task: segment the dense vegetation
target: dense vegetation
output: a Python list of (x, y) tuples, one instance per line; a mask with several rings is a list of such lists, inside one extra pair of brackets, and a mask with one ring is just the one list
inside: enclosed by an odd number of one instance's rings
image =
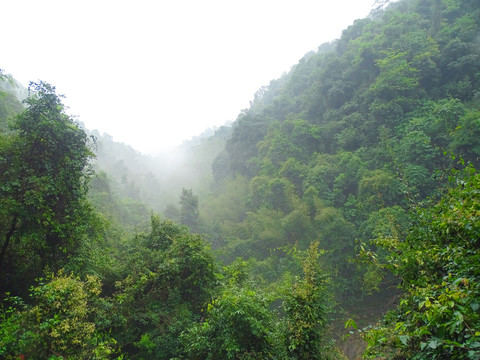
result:
[(480, 359), (480, 316), (479, 312), (480, 288), (479, 277), (480, 273), (478, 244), (479, 240), (480, 210), (480, 175), (472, 168), (468, 168), (463, 175), (459, 177), (457, 187), (453, 188), (438, 202), (425, 209), (418, 209), (416, 223), (406, 238), (399, 238), (397, 233), (375, 239), (375, 243), (389, 251), (384, 266), (389, 269), (402, 280), (401, 288), (405, 290), (398, 307), (385, 317), (385, 323), (371, 330), (366, 337), (369, 345), (367, 353), (386, 355), (390, 358), (425, 359), (445, 358), (458, 359)]
[[(260, 90), (234, 124), (184, 146), (186, 155), (167, 171), (167, 163), (144, 156), (104, 135), (87, 131), (65, 114), (61, 99), (48, 83), (31, 84), (30, 95), (21, 105), (13, 79), (1, 74), (0, 103), (0, 287), (3, 304), (0, 313), (0, 355), (7, 359), (26, 358), (225, 359), (315, 359), (342, 358), (332, 335), (343, 321), (365, 337), (367, 345), (365, 356), (395, 359), (480, 359), (480, 256), (479, 251), (480, 179), (475, 169), (480, 163), (480, 4), (475, 0), (402, 0), (376, 11), (347, 28), (339, 39), (308, 54), (287, 73)], [(366, 314), (366, 300), (399, 304), (381, 320), (379, 312)]]

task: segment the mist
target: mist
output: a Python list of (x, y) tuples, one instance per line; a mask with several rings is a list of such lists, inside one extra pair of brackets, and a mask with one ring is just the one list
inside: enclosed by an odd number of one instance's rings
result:
[(155, 155), (144, 155), (129, 145), (114, 141), (113, 137), (97, 130), (84, 130), (96, 139), (94, 167), (97, 172), (106, 172), (110, 178), (113, 188), (119, 195), (147, 204), (155, 212), (164, 213), (167, 207), (178, 206), (179, 197), (183, 188), (192, 189), (201, 198), (207, 196), (211, 191), (211, 184), (213, 180), (212, 167), (213, 161), (223, 149), (231, 133), (230, 124), (216, 129), (208, 129), (201, 134), (183, 143), (179, 146), (164, 150)]
[[(2, 3), (2, 13), (7, 14), (0, 25), (0, 30), (9, 36), (4, 39), (4, 47), (12, 50), (3, 53), (1, 66), (26, 86), (29, 81), (42, 80), (55, 85), (59, 94), (64, 94), (69, 113), (78, 117), (87, 128), (110, 134), (116, 141), (127, 144), (145, 154), (156, 155), (161, 151), (179, 146), (182, 142), (202, 133), (205, 129), (234, 121), (240, 111), (247, 108), (256, 91), (289, 70), (306, 53), (317, 48), (320, 44), (340, 37), (342, 30), (358, 18), (367, 16), (375, 0), (321, 2), (312, 0), (288, 1), (246, 1), (226, 4), (218, 0), (177, 2), (144, 1), (140, 4), (107, 0), (100, 2), (88, 0), (77, 4), (56, 0), (45, 3), (29, 0)], [(42, 34), (52, 34), (56, 41), (32, 41), (32, 24), (37, 24), (38, 18), (42, 19)]]

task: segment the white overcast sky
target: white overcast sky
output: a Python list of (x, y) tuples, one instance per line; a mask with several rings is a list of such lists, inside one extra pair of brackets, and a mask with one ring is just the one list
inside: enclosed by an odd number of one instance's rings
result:
[(114, 140), (126, 143), (145, 153), (153, 153), (199, 134), (207, 128), (235, 120), (241, 110), (247, 108), (257, 89), (286, 72), (306, 53), (324, 43), (340, 37), (342, 30), (352, 24), (354, 20), (368, 15), (375, 1), (371, 0), (170, 0), (1, 0), (0, 5), (0, 32), (2, 36), (0, 67), (27, 86), (29, 81), (43, 80), (57, 87), (57, 92), (66, 96), (65, 102), (73, 113), (90, 129), (97, 129), (113, 136)]

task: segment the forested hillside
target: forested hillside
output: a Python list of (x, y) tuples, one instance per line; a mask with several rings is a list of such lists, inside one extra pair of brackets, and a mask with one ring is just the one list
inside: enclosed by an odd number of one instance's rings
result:
[[(219, 194), (211, 200), (216, 210), (209, 208), (200, 214), (211, 227), (208, 231), (229, 258), (237, 256), (271, 259), (271, 249), (295, 244), (304, 249), (315, 239), (320, 240), (320, 247), (326, 250), (325, 261), (330, 273), (334, 274), (342, 302), (357, 298), (362, 290), (377, 288), (379, 276), (372, 264), (364, 267), (352, 261), (362, 243), (378, 236), (400, 231), (405, 233), (410, 225), (408, 211), (423, 199), (436, 196), (445, 185), (446, 171), (456, 165), (453, 155), (476, 165), (480, 154), (478, 145), (479, 57), (479, 5), (473, 1), (402, 1), (390, 5), (386, 11), (372, 14), (370, 18), (358, 20), (344, 32), (339, 40), (305, 56), (290, 72), (257, 93), (251, 107), (238, 117), (224, 152), (215, 160), (213, 167)], [(235, 197), (236, 211), (223, 212)]]
[(204, 195), (210, 193), (210, 185), (213, 178), (211, 165), (215, 157), (221, 152), (230, 133), (230, 128), (225, 126), (215, 130), (210, 129), (196, 138), (184, 142), (181, 146), (156, 156), (149, 156), (142, 154), (131, 147), (122, 143), (115, 142), (109, 134), (101, 134), (96, 130), (91, 131), (85, 128), (85, 132), (95, 138), (95, 153), (94, 170), (102, 177), (107, 177), (115, 192), (125, 198), (135, 202), (141, 202), (157, 212), (164, 212), (169, 205), (176, 205), (182, 188), (195, 188), (196, 192)]
[(55, 88), (45, 83), (32, 84), (30, 95), (23, 106), (14, 91), (13, 80), (3, 74), (0, 96), (0, 287), (3, 303), (0, 313), (0, 355), (7, 359), (28, 358), (67, 359), (337, 359), (365, 357), (396, 359), (480, 359), (480, 255), (479, 251), (480, 179), (476, 170), (480, 165), (480, 3), (475, 0), (401, 0), (379, 9), (345, 29), (340, 38), (309, 53), (280, 78), (261, 88), (231, 126), (186, 144), (175, 160), (148, 158), (100, 133), (84, 129), (67, 115)]

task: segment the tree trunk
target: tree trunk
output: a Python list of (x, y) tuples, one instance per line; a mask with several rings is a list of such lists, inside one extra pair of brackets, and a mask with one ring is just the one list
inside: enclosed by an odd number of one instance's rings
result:
[(0, 279), (2, 275), (2, 273), (3, 261), (7, 252), (7, 249), (9, 245), (12, 236), (17, 228), (17, 216), (15, 216), (12, 221), (11, 227), (10, 228), (5, 237), (5, 240), (0, 253)]

